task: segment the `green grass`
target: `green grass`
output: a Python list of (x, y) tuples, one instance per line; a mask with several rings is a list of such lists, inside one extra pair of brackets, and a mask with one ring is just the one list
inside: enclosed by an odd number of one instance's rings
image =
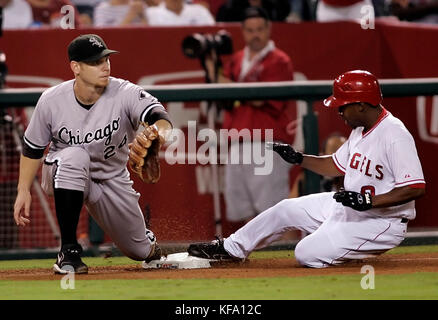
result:
[(422, 246), (405, 246), (397, 247), (393, 249), (386, 253), (387, 254), (398, 254), (419, 253), (429, 253), (438, 252), (438, 246), (436, 245), (426, 245)]
[[(54, 263), (56, 259), (56, 254), (53, 259), (40, 259), (18, 260), (10, 260), (0, 261), (0, 270), (17, 269), (47, 268), (51, 268)], [(125, 257), (113, 257), (109, 258), (93, 257), (86, 257), (82, 259), (85, 263), (91, 267), (104, 266), (129, 265), (138, 264), (140, 263)]]
[[(376, 274), (375, 283), (375, 289), (364, 290), (360, 287), (361, 279), (366, 275), (357, 273), (357, 275), (339, 275), (245, 279), (186, 279), (182, 280), (158, 279), (141, 279), (125, 280), (121, 279), (105, 280), (85, 280), (84, 278), (74, 281), (75, 290), (61, 288), (61, 278), (49, 281), (44, 280), (32, 281), (14, 281), (4, 280), (0, 281), (0, 299), (51, 299), (68, 300), (72, 299), (87, 300), (102, 299), (106, 300), (143, 299), (152, 300), (233, 300), (237, 299), (252, 300), (329, 299), (367, 300), (382, 299), (438, 299), (438, 273), (419, 273), (396, 275), (382, 275)], [(54, 259), (0, 261), (0, 270), (36, 268), (51, 268)], [(139, 263), (124, 257), (113, 257), (108, 259), (98, 258), (84, 258), (84, 262), (91, 267), (117, 265), (131, 265)], [(438, 252), (438, 246), (418, 246), (414, 247), (401, 247), (391, 250), (388, 254)], [(251, 255), (251, 259), (279, 258), (293, 257), (293, 251), (258, 251)]]
[(46, 281), (0, 281), (0, 299), (51, 299), (62, 300), (67, 299), (92, 300), (96, 299), (111, 300), (211, 300), (251, 300), (342, 299), (354, 300), (395, 299), (438, 299), (438, 280), (436, 274), (426, 273), (417, 273), (402, 275), (377, 275), (375, 281), (375, 289), (362, 290), (360, 283), (363, 275), (314, 276), (287, 278), (227, 279), (149, 280), (145, 279), (139, 280), (78, 280), (74, 282), (75, 289), (61, 289), (60, 280)]

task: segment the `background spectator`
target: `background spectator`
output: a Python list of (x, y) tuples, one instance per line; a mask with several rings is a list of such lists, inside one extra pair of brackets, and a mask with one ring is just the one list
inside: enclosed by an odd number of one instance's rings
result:
[[(374, 14), (374, 8), (372, 0), (319, 0), (317, 4), (316, 13), (316, 20), (319, 22), (327, 22), (336, 21), (353, 20), (358, 22), (365, 17), (368, 19), (373, 19), (375, 15)], [(370, 11), (363, 11), (363, 8), (366, 6), (372, 10), (372, 16), (369, 15)]]
[(246, 8), (251, 7), (259, 7), (264, 9), (267, 13), (271, 21), (285, 21), (289, 14), (291, 10), (289, 0), (228, 0), (220, 7), (216, 16), (216, 20), (222, 22), (233, 22), (242, 21), (243, 15)]
[(32, 10), (31, 6), (24, 0), (0, 0), (0, 7), (3, 8), (3, 16), (2, 29), (23, 29), (27, 28), (31, 25), (33, 21)]
[(93, 25), (94, 9), (100, 2), (105, 1), (103, 0), (71, 0), (71, 1), (76, 7), (79, 13), (79, 18), (81, 26), (89, 26)]
[(75, 6), (71, 2), (70, 0), (26, 0), (31, 5), (33, 14), (33, 19), (35, 23), (45, 26), (49, 26), (53, 27), (60, 28), (61, 26), (60, 22), (64, 14), (61, 11), (63, 7), (67, 5), (72, 6), (75, 10), (74, 21), (74, 25), (76, 28), (80, 26), (79, 14)]
[(213, 17), (216, 17), (217, 12), (220, 6), (221, 6), (227, 1), (225, 0), (188, 0), (185, 2), (190, 3), (200, 4), (206, 6), (210, 11), (212, 13)]
[(395, 16), (402, 20), (413, 22), (424, 23), (438, 23), (438, 0), (392, 0), (390, 6), (390, 13)]
[(147, 4), (142, 0), (109, 0), (101, 3), (95, 8), (94, 15), (94, 25), (99, 27), (104, 26), (120, 26), (136, 24), (137, 25), (146, 25), (148, 22), (146, 16)]
[[(236, 223), (247, 221), (281, 200), (287, 198), (290, 190), (289, 181), (289, 171), (291, 166), (283, 160), (274, 152), (273, 156), (272, 171), (263, 175), (256, 174), (258, 166), (252, 158), (250, 163), (241, 161), (248, 156), (248, 147), (265, 149), (265, 131), (273, 132), (273, 140), (291, 143), (294, 137), (288, 133), (286, 128), (290, 122), (296, 118), (296, 109), (287, 101), (259, 100), (261, 101), (238, 101), (230, 108), (224, 112), (223, 128), (233, 132), (249, 132), (251, 141), (242, 141), (241, 137), (235, 135), (231, 136), (230, 156), (239, 155), (239, 162), (234, 158), (230, 158), (225, 168), (225, 190), (226, 214), (228, 221)], [(293, 65), (288, 55), (283, 51), (277, 48), (271, 38), (271, 23), (266, 12), (262, 8), (253, 7), (245, 10), (244, 18), (242, 22), (242, 34), (246, 46), (232, 55), (230, 60), (225, 64), (223, 71), (217, 75), (217, 64), (214, 52), (206, 58), (205, 67), (209, 79), (214, 79), (221, 83), (240, 82), (293, 81)], [(258, 137), (254, 134), (255, 130), (260, 130), (263, 135)]]
[[(24, 110), (24, 108), (0, 108), (0, 200), (0, 248), (5, 248), (10, 249), (16, 247), (18, 240), (18, 230), (16, 225), (11, 220), (11, 213), (14, 209), (14, 199), (16, 194), (18, 179), (17, 171), (20, 157), (20, 130), (23, 130), (24, 125), (27, 121)], [(6, 83), (6, 77), (8, 73), (8, 68), (6, 64), (6, 55), (0, 51), (0, 89), (7, 88)], [(5, 1), (1, 1), (0, 5), (4, 4)]]
[(159, 6), (149, 8), (147, 11), (147, 17), (149, 25), (154, 26), (177, 26), (200, 25), (215, 25), (215, 20), (208, 9), (204, 6), (199, 4), (188, 4), (183, 0), (164, 0)]
[(286, 19), (287, 22), (292, 22), (311, 21), (315, 20), (315, 1), (311, 0), (289, 0), (290, 10), (290, 12)]

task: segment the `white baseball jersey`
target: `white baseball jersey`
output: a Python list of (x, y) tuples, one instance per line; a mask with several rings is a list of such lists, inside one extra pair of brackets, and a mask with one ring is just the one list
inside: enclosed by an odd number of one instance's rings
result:
[[(328, 192), (287, 199), (280, 202), (262, 213), (224, 240), (224, 249), (233, 256), (244, 259), (255, 249), (264, 247), (281, 238), (285, 231), (292, 229), (298, 229), (310, 234), (300, 241), (295, 248), (295, 257), (301, 265), (319, 268), (343, 263), (350, 260), (374, 257), (399, 245), (406, 236), (407, 224), (402, 218), (414, 219), (415, 215), (414, 201), (398, 206), (360, 212), (336, 202), (333, 198), (334, 192)], [(405, 186), (424, 187), (425, 183), (413, 138), (401, 121), (384, 109), (376, 124), (365, 134), (362, 127), (354, 129), (346, 142), (332, 157), (337, 167), (345, 176), (344, 186), (347, 191), (368, 192), (376, 195), (389, 192), (395, 188)]]
[(80, 105), (76, 99), (73, 90), (74, 80), (67, 81), (45, 91), (40, 97), (29, 125), (24, 136), (24, 140), (28, 147), (37, 150), (44, 149), (51, 142), (50, 148), (46, 160), (50, 162), (52, 154), (67, 147), (80, 147), (85, 149), (90, 156), (90, 175), (92, 179), (101, 180), (107, 180), (120, 174), (126, 167), (129, 152), (128, 145), (134, 138), (140, 122), (146, 120), (153, 108), (164, 108), (160, 102), (139, 86), (124, 80), (110, 77), (110, 81), (103, 94), (89, 110)]
[[(363, 133), (363, 127), (359, 127), (352, 131), (349, 138), (332, 157), (338, 169), (345, 174), (344, 190), (363, 193), (367, 192), (377, 195), (387, 193), (395, 188), (407, 186), (424, 187), (425, 183), (422, 169), (413, 138), (402, 122), (385, 109), (378, 121), (368, 132)], [(411, 220), (415, 218), (415, 200), (405, 204), (388, 208), (378, 208), (365, 211), (368, 213), (388, 217), (398, 217), (407, 218)]]

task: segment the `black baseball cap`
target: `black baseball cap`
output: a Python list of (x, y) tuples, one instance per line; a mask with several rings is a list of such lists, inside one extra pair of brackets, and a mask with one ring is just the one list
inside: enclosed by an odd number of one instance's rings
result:
[(264, 19), (268, 21), (270, 20), (269, 16), (266, 10), (260, 7), (249, 7), (243, 12), (242, 21), (242, 22), (250, 18), (255, 18), (259, 17)]
[(108, 54), (118, 53), (118, 51), (108, 49), (107, 45), (105, 43), (101, 37), (95, 34), (88, 34), (84, 35), (81, 35), (76, 38), (69, 44), (68, 49), (68, 55), (70, 61), (84, 62), (90, 62), (98, 60), (105, 56), (110, 55)]

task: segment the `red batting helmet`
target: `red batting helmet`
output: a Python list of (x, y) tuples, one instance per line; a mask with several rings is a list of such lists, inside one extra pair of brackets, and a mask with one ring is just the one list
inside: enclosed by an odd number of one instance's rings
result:
[(358, 70), (352, 70), (354, 71), (349, 71), (342, 74), (335, 79), (333, 86), (333, 95), (324, 100), (324, 104), (326, 107), (335, 108), (348, 104), (361, 102), (368, 103), (375, 106), (382, 102), (382, 96), (379, 83), (376, 77), (368, 71)]

